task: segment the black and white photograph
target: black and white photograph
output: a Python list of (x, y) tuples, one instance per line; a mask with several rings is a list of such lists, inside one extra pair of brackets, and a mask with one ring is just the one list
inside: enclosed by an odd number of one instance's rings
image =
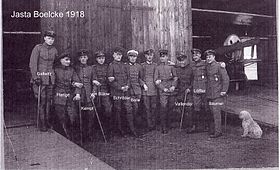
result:
[(1, 89), (0, 112), (0, 169), (27, 169), (102, 170), (215, 169), (270, 169), (275, 170), (279, 169), (278, 94), (278, 41), (279, 31), (277, 0), (1, 0), (1, 39), (0, 82)]

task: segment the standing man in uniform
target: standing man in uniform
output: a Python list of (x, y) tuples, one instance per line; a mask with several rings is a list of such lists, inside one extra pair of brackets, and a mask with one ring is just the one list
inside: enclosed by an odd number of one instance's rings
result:
[(215, 51), (213, 50), (208, 50), (204, 52), (204, 53), (206, 57), (207, 64), (206, 69), (207, 77), (207, 81), (206, 96), (208, 100), (209, 107), (215, 121), (210, 123), (213, 124), (214, 122), (214, 130), (211, 125), (210, 128), (210, 133), (211, 133), (210, 137), (212, 138), (216, 138), (222, 136), (221, 121), (221, 110), (224, 105), (224, 98), (227, 92), (229, 85), (229, 78), (227, 72), (225, 68), (221, 67), (221, 64), (216, 61), (215, 58)]
[[(57, 57), (58, 53), (56, 48), (53, 45), (56, 34), (52, 31), (46, 31), (44, 34), (44, 43), (36, 45), (33, 49), (31, 54), (30, 61), (29, 65), (32, 77), (31, 82), (33, 85), (33, 91), (36, 98), (40, 97), (39, 116), (39, 127), (40, 131), (45, 132), (51, 126), (49, 121), (50, 117), (50, 113), (51, 103), (53, 95), (53, 86), (55, 78), (53, 66), (54, 61)], [(38, 92), (40, 88), (40, 93)]]
[(91, 100), (95, 98), (95, 95), (93, 89), (92, 83), (96, 78), (95, 79), (95, 74), (93, 72), (92, 66), (88, 65), (88, 58), (89, 60), (88, 54), (88, 50), (84, 49), (82, 49), (77, 53), (79, 62), (76, 66), (75, 69), (80, 82), (81, 83), (77, 84), (78, 86), (81, 90), (81, 101), (80, 99), (81, 104), (81, 108), (80, 108), (82, 113), (83, 125), (85, 129), (86, 133), (85, 138), (89, 139), (91, 142), (93, 139), (93, 133), (94, 115), (95, 117), (93, 106)]
[(155, 78), (154, 76), (155, 83), (159, 89), (160, 105), (160, 114), (161, 130), (163, 134), (169, 133), (168, 132), (168, 125), (169, 119), (168, 114), (172, 112), (175, 102), (175, 89), (177, 85), (178, 78), (175, 67), (173, 66), (168, 64), (168, 50), (161, 50), (159, 51), (160, 55), (160, 65), (157, 66), (155, 70)]
[[(77, 85), (78, 83), (79, 85), (79, 80), (74, 70), (70, 65), (71, 61), (71, 58), (69, 53), (62, 53), (58, 59), (59, 64), (55, 69), (55, 76), (54, 99), (54, 106), (57, 116), (67, 138), (71, 140), (74, 136), (74, 123), (76, 122), (77, 114), (73, 100), (80, 100), (80, 90)], [(74, 85), (74, 89), (73, 91), (73, 87)]]
[(194, 62), (192, 66), (194, 79), (193, 77), (193, 97), (194, 109), (195, 115), (198, 115), (198, 120), (203, 120), (204, 130), (207, 130), (209, 126), (209, 122), (210, 116), (206, 106), (207, 106), (206, 95), (206, 86), (207, 82), (206, 71), (206, 61), (201, 59), (201, 50), (196, 48), (192, 49), (192, 57)]
[[(119, 131), (121, 135), (125, 134), (123, 130), (122, 123), (122, 106), (123, 104), (126, 110), (126, 115), (128, 120), (131, 119), (132, 112), (132, 108), (130, 100), (129, 87), (130, 87), (129, 76), (128, 67), (121, 61), (122, 57), (123, 50), (120, 48), (115, 48), (113, 54), (113, 56), (114, 60), (109, 64), (108, 71), (108, 81), (109, 79), (111, 89), (111, 93), (115, 110), (117, 125)], [(137, 134), (135, 130), (134, 125), (130, 124), (130, 129), (133, 134)]]
[(183, 53), (179, 53), (177, 57), (176, 71), (177, 71), (178, 78), (177, 93), (176, 97), (177, 101), (176, 100), (177, 106), (175, 107), (181, 107), (183, 112), (183, 108), (184, 106), (187, 113), (186, 117), (187, 119), (187, 124), (188, 130), (187, 128), (188, 133), (191, 133), (195, 131), (197, 127), (197, 115), (193, 114), (192, 107), (193, 104), (192, 99), (192, 88), (193, 74), (190, 60), (189, 60), (188, 56)]
[(127, 53), (127, 54), (129, 61), (127, 65), (128, 67), (129, 79), (130, 85), (129, 90), (130, 100), (132, 108), (132, 114), (128, 114), (127, 117), (130, 129), (131, 129), (133, 134), (134, 136), (138, 136), (138, 135), (135, 130), (132, 130), (133, 129), (135, 128), (134, 124), (134, 120), (137, 115), (139, 105), (142, 93), (142, 87), (145, 89), (147, 89), (147, 85), (144, 83), (143, 78), (143, 68), (140, 64), (136, 63), (136, 62), (138, 55), (138, 51), (134, 50), (129, 50)]
[(144, 53), (146, 60), (143, 64), (142, 62), (143, 72), (143, 79), (146, 86), (144, 86), (143, 95), (142, 93), (143, 97), (144, 106), (146, 111), (147, 116), (146, 120), (147, 119), (148, 130), (150, 131), (155, 129), (156, 125), (156, 117), (155, 113), (157, 105), (157, 91), (154, 78), (155, 71), (157, 64), (153, 62), (154, 53), (155, 52), (151, 49), (144, 51)]
[(104, 119), (106, 119), (104, 123), (106, 124), (108, 131), (111, 130), (111, 127), (113, 123), (112, 114), (112, 105), (110, 97), (109, 89), (109, 85), (107, 72), (108, 68), (108, 64), (105, 64), (105, 54), (101, 51), (99, 51), (95, 53), (95, 55), (97, 63), (96, 65), (93, 65), (93, 73), (95, 74), (94, 78), (92, 82), (93, 84), (93, 88), (94, 94), (96, 97), (97, 108), (99, 111), (103, 108), (105, 112), (104, 117)]

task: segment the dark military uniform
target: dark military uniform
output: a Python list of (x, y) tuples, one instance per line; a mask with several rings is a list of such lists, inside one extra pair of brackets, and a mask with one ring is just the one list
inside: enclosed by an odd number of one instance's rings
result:
[[(189, 63), (183, 67), (180, 66), (176, 66), (176, 68), (178, 79), (177, 92), (176, 99), (176, 103), (177, 101), (176, 107), (180, 107), (182, 110), (184, 106), (185, 107), (185, 111), (188, 113), (186, 119), (187, 117), (187, 126), (191, 127), (194, 125), (196, 125), (196, 115), (193, 114), (192, 109), (193, 102), (191, 90), (192, 90), (192, 86), (193, 74), (191, 66), (191, 64)], [(187, 88), (188, 90), (189, 88), (190, 92), (186, 93)], [(186, 101), (185, 99), (186, 96)]]
[(143, 100), (146, 111), (147, 117), (147, 121), (148, 127), (149, 129), (153, 129), (155, 127), (156, 123), (156, 117), (155, 112), (157, 105), (157, 89), (155, 83), (154, 77), (155, 71), (157, 64), (153, 62), (144, 62), (143, 64), (142, 62), (143, 72), (143, 79), (148, 88), (148, 90), (147, 91), (143, 91)]
[(112, 104), (110, 99), (110, 95), (108, 78), (107, 73), (108, 69), (108, 65), (106, 64), (97, 64), (93, 66), (93, 73), (96, 74), (95, 79), (92, 79), (97, 81), (102, 85), (98, 86), (94, 84), (93, 85), (93, 90), (97, 97), (96, 96), (97, 106), (100, 107), (104, 107), (105, 111), (105, 115), (110, 118), (112, 109)]
[[(68, 138), (69, 136), (73, 131), (73, 125), (77, 117), (77, 113), (75, 109), (75, 104), (74, 106), (73, 98), (75, 94), (80, 94), (81, 90), (77, 88), (73, 88), (72, 83), (75, 82), (79, 82), (79, 80), (73, 68), (69, 66), (70, 67), (66, 67), (61, 65), (55, 68), (55, 74), (56, 78), (55, 80), (54, 95), (54, 99), (55, 111), (64, 130)], [(68, 122), (68, 117), (70, 120), (70, 124), (71, 126), (69, 131), (67, 126)]]
[[(143, 69), (141, 65), (137, 63), (129, 63), (127, 64), (129, 75), (129, 83), (130, 81), (129, 92), (130, 100), (132, 108), (132, 114), (127, 116), (130, 129), (134, 129), (134, 119), (138, 111), (138, 109), (142, 93), (142, 89), (140, 88), (144, 85), (143, 76)], [(131, 130), (134, 131), (133, 134), (135, 131), (135, 130)]]
[(171, 92), (172, 91), (164, 92), (165, 87), (166, 88), (169, 89), (173, 86), (176, 87), (177, 85), (178, 76), (177, 75), (176, 70), (174, 67), (174, 66), (169, 65), (166, 63), (162, 63), (156, 67), (155, 71), (155, 75), (154, 79), (155, 81), (160, 80), (162, 81), (158, 84), (156, 82), (158, 89), (159, 87), (159, 92), (161, 111), (160, 116), (162, 131), (164, 134), (167, 130), (167, 127), (169, 123), (168, 113), (172, 111), (174, 107), (175, 101), (175, 96), (173, 96), (177, 93), (175, 91)]
[[(40, 116), (39, 114), (40, 122), (40, 129), (43, 131), (47, 130), (46, 129), (46, 122), (49, 126), (49, 117), (52, 97), (53, 91), (53, 86), (55, 78), (53, 67), (54, 61), (57, 57), (58, 53), (56, 48), (55, 47), (51, 45), (51, 46), (48, 45), (44, 42), (43, 44), (39, 44), (34, 47), (31, 54), (30, 61), (29, 65), (32, 77), (31, 82), (32, 84), (33, 82), (33, 91), (35, 95), (35, 97), (39, 97), (38, 96), (39, 85), (40, 84), (41, 86), (41, 91)], [(47, 32), (44, 36), (55, 36), (54, 33)], [(40, 83), (36, 84), (35, 84), (36, 79)]]
[[(229, 85), (229, 78), (227, 72), (225, 68), (221, 67), (220, 63), (219, 63), (215, 61), (210, 64), (207, 64), (206, 70), (207, 72), (207, 79), (206, 96), (208, 100), (209, 107), (212, 113), (214, 118), (215, 134), (220, 134), (221, 132), (221, 110), (224, 104), (224, 98), (225, 97), (221, 96), (221, 92), (227, 92)], [(209, 129), (212, 130), (214, 129)]]
[[(77, 75), (80, 81), (83, 85), (81, 89), (81, 111), (83, 114), (82, 118), (83, 120), (83, 125), (85, 129), (86, 133), (87, 131), (86, 137), (89, 137), (87, 138), (92, 139), (93, 135), (93, 129), (94, 119), (95, 115), (93, 107), (91, 100), (91, 93), (94, 93), (92, 81), (95, 79), (96, 79), (96, 74), (94, 74), (92, 66), (86, 65), (88, 64), (83, 64), (79, 63), (75, 68)], [(83, 55), (87, 55), (87, 52), (82, 50), (79, 52), (78, 53), (78, 57), (80, 57)], [(86, 127), (87, 125), (87, 128), (85, 128)]]
[(124, 92), (121, 88), (125, 86), (130, 86), (128, 69), (126, 65), (123, 62), (114, 60), (114, 61), (109, 64), (108, 71), (108, 78), (110, 77), (114, 77), (114, 79), (110, 84), (111, 96), (113, 97), (113, 101), (115, 109), (118, 128), (122, 134), (124, 133), (122, 129), (121, 114), (122, 113), (121, 108), (122, 104), (124, 104), (127, 114), (127, 119), (131, 119), (132, 112), (132, 108), (129, 96), (129, 91)]

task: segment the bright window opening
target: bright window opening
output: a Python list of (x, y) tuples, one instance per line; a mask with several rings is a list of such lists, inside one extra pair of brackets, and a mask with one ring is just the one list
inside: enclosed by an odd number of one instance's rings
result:
[(244, 67), (245, 73), (249, 81), (250, 80), (258, 80), (257, 67), (257, 63), (253, 60), (257, 59), (257, 47), (255, 44), (254, 46), (246, 47), (245, 47), (243, 52), (245, 61)]

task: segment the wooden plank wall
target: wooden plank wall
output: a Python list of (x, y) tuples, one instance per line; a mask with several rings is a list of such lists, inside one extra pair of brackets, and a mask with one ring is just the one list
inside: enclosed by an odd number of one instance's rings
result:
[(183, 51), (189, 53), (192, 47), (191, 6), (191, 0), (180, 0), (176, 1), (170, 0), (81, 0), (75, 1), (53, 0), (45, 0), (41, 2), (41, 11), (60, 11), (65, 12), (70, 10), (77, 11), (85, 11), (85, 18), (72, 18), (68, 17), (49, 19), (51, 18), (42, 18), (41, 23), (41, 30), (54, 29), (57, 33), (56, 45), (60, 52), (67, 50), (74, 54), (81, 48), (86, 48), (91, 50), (92, 54), (97, 50), (102, 49), (109, 53), (114, 47), (119, 46), (123, 47), (127, 50), (133, 48), (141, 52), (152, 47), (157, 53), (160, 48), (169, 49), (172, 60), (174, 60), (176, 51)]

